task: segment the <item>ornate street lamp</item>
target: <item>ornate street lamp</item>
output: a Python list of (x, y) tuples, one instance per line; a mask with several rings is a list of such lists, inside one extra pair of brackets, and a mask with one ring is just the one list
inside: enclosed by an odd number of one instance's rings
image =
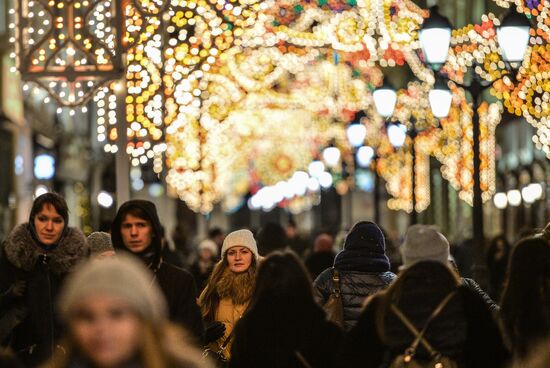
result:
[[(473, 129), (473, 142), (472, 146), (473, 154), (473, 234), (477, 249), (477, 267), (483, 267), (483, 249), (484, 243), (483, 210), (480, 170), (481, 166), (480, 147), (480, 127), (478, 110), (480, 102), (480, 97), (484, 89), (492, 85), (484, 83), (474, 71), (471, 83), (467, 85), (456, 83), (471, 94), (473, 102), (473, 115), (472, 119)], [(497, 30), (500, 46), (503, 50), (503, 59), (509, 63), (513, 63), (523, 60), (528, 45), (530, 24), (526, 18), (511, 9), (508, 14), (502, 19), (502, 24)], [(443, 48), (448, 48), (449, 44), (444, 37), (435, 37), (431, 40), (420, 36), (420, 41), (426, 57), (426, 61), (436, 72), (445, 61), (437, 57)], [(436, 9), (432, 9), (431, 17), (425, 23), (425, 27), (429, 31), (432, 17), (440, 24), (447, 23), (442, 29), (450, 28), (449, 20), (442, 20)], [(515, 192), (511, 199), (518, 199)], [(508, 203), (512, 206), (510, 199), (508, 195)], [(436, 112), (433, 108), (433, 112), (436, 117)], [(479, 66), (474, 62), (474, 67)], [(522, 195), (519, 193), (520, 201)]]
[(387, 132), (388, 138), (392, 146), (397, 149), (401, 148), (404, 144), (406, 139), (407, 133), (407, 129), (404, 124), (398, 123), (392, 123), (387, 126)]
[(356, 114), (354, 120), (347, 126), (346, 133), (348, 140), (352, 147), (356, 148), (362, 146), (364, 142), (367, 132), (365, 125), (361, 121), (362, 118), (366, 116), (364, 112), (362, 110)]
[(375, 155), (375, 152), (373, 148), (369, 146), (361, 146), (357, 151), (356, 155), (356, 159), (358, 164), (360, 168), (365, 168), (369, 167)]
[(502, 50), (502, 55), (504, 60), (512, 63), (521, 62), (524, 58), (527, 49), (530, 36), (530, 29), (531, 25), (526, 17), (514, 11), (509, 11), (502, 20), (500, 27), (497, 28), (497, 36), (500, 47)]
[(493, 200), (494, 204), (497, 209), (501, 209), (501, 210), (506, 208), (508, 204), (508, 201), (507, 194), (503, 192), (499, 192), (494, 195)]
[(338, 148), (331, 144), (331, 145), (327, 147), (323, 150), (322, 155), (324, 161), (326, 165), (327, 166), (331, 168), (338, 166), (340, 160), (341, 154), (340, 150)]
[(386, 118), (390, 117), (393, 113), (397, 100), (397, 95), (395, 90), (391, 84), (385, 80), (383, 85), (375, 90), (373, 93), (373, 97), (375, 105), (377, 111), (382, 117)]
[(425, 58), (427, 63), (430, 64), (438, 69), (446, 62), (451, 38), (451, 32), (452, 26), (449, 20), (440, 14), (437, 6), (430, 7), (430, 17), (424, 21), (422, 28), (419, 32), (419, 38)]
[(445, 118), (448, 116), (452, 101), (452, 94), (447, 84), (447, 82), (440, 78), (437, 78), (435, 83), (433, 87), (429, 92), (429, 101), (431, 110), (433, 115), (437, 118)]

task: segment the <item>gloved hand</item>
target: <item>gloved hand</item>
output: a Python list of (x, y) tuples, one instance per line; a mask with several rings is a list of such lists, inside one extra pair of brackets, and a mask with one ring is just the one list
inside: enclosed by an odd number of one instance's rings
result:
[(214, 321), (207, 326), (205, 330), (204, 339), (204, 343), (205, 345), (217, 340), (223, 336), (225, 332), (226, 328), (224, 324), (223, 323), (218, 321)]
[(19, 298), (23, 295), (26, 289), (26, 282), (23, 280), (18, 280), (11, 285), (4, 293), (0, 294), (0, 307), (3, 308), (7, 305), (11, 304), (14, 299)]
[(18, 280), (12, 285), (11, 290), (11, 294), (14, 296), (19, 297), (23, 295), (26, 289), (26, 282), (23, 280)]

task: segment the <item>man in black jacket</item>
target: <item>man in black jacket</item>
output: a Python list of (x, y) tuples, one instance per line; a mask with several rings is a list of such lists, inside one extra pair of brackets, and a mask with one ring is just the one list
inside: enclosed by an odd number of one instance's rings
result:
[(168, 304), (170, 320), (185, 328), (199, 340), (203, 339), (203, 326), (201, 314), (196, 302), (197, 292), (192, 275), (186, 271), (163, 261), (162, 256), (162, 229), (155, 205), (151, 201), (141, 200), (131, 200), (126, 202), (120, 207), (111, 227), (111, 234), (113, 245), (116, 249), (130, 252), (141, 259), (154, 274), (154, 278), (162, 290)]

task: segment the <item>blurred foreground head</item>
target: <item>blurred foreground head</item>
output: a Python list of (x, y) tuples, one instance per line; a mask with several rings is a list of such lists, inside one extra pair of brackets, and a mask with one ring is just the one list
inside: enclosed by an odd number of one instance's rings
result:
[[(137, 366), (144, 367), (201, 367), (200, 352), (187, 345), (184, 335), (172, 328), (168, 327), (166, 302), (158, 286), (150, 281), (154, 279), (146, 267), (137, 259), (129, 255), (123, 254), (99, 261), (92, 260), (80, 265), (69, 278), (59, 298), (59, 310), (67, 325), (68, 334), (64, 346), (67, 354), (55, 358), (53, 367), (68, 367), (72, 364), (99, 367)], [(180, 363), (173, 363), (182, 359)]]

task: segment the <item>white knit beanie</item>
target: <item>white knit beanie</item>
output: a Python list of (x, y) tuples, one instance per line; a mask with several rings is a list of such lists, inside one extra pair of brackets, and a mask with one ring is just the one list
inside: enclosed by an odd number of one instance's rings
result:
[(254, 255), (257, 260), (259, 255), (256, 242), (252, 233), (252, 232), (246, 229), (242, 229), (230, 233), (225, 237), (222, 248), (222, 259), (225, 255), (226, 251), (232, 247), (239, 246), (248, 248)]
[(204, 249), (206, 249), (210, 250), (213, 256), (216, 257), (218, 256), (218, 247), (216, 243), (212, 240), (210, 239), (206, 239), (202, 241), (201, 241), (198, 246), (198, 250), (200, 251)]
[(161, 322), (165, 320), (167, 315), (167, 309), (164, 297), (156, 283), (152, 281), (154, 277), (145, 266), (138, 259), (130, 255), (120, 254), (115, 257), (101, 260), (90, 260), (79, 265), (68, 279), (61, 293), (58, 306), (62, 316), (67, 320), (74, 311), (75, 307), (86, 297), (106, 295), (117, 297), (125, 301), (144, 319), (155, 322)]
[(403, 262), (403, 266), (407, 267), (416, 262), (423, 261), (437, 261), (447, 265), (450, 254), (450, 248), (448, 240), (439, 232), (435, 226), (423, 225), (417, 224), (408, 228), (402, 248)]

